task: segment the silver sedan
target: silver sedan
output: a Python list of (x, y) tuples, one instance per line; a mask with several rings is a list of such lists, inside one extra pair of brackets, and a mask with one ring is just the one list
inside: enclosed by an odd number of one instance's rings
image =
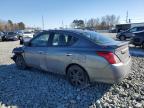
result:
[(75, 30), (53, 30), (45, 31), (40, 33), (29, 41), (30, 42), (25, 43), (23, 47), (15, 48), (13, 51), (14, 55), (12, 58), (15, 62), (18, 68), (22, 69), (26, 69), (28, 67), (33, 67), (41, 69), (45, 71), (61, 74), (66, 75), (69, 82), (73, 85), (78, 86), (82, 86), (87, 84), (90, 82), (96, 82), (94, 81), (109, 83), (114, 83), (121, 80), (128, 75), (128, 74), (131, 70), (130, 71), (131, 65), (131, 58), (129, 54), (129, 52), (128, 43), (125, 43), (119, 42), (105, 36), (103, 36), (97, 33), (92, 31), (82, 30), (77, 30), (73, 29)]

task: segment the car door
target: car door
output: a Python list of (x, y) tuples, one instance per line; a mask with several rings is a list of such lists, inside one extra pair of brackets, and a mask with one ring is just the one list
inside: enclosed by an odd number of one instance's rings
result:
[(38, 68), (41, 68), (41, 64), (43, 64), (40, 62), (43, 62), (44, 58), (43, 54), (48, 50), (48, 43), (50, 35), (50, 33), (46, 32), (48, 33), (44, 33), (40, 34), (34, 38), (30, 41), (29, 46), (26, 46), (24, 49), (24, 53), (25, 51), (24, 56), (25, 60), (28, 65)]
[(46, 54), (44, 55), (47, 55), (45, 60), (46, 60), (45, 66), (46, 65), (48, 71), (57, 73), (62, 74), (64, 74), (65, 70), (65, 68), (67, 65), (68, 64), (72, 61), (72, 49), (71, 45), (75, 43), (77, 40), (78, 39), (74, 37), (67, 34), (56, 32), (57, 33), (53, 33), (52, 39), (52, 43), (51, 47), (47, 48), (49, 49), (49, 52)]

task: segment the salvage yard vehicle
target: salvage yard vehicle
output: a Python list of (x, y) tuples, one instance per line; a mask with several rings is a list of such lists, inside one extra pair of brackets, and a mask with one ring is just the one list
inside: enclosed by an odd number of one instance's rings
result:
[(14, 40), (12, 41), (18, 40), (18, 35), (14, 32), (6, 32), (2, 38), (3, 41), (5, 41)]
[(125, 31), (121, 32), (116, 35), (116, 38), (121, 39), (119, 40), (123, 41), (127, 39), (129, 39), (133, 37), (135, 32), (143, 31), (144, 30), (144, 26), (137, 26), (139, 27), (134, 27)]
[(0, 40), (1, 42), (4, 35), (4, 33), (0, 31)]
[(20, 44), (23, 44), (25, 42), (23, 41), (28, 41), (32, 38), (33, 38), (34, 33), (33, 32), (29, 32), (27, 31), (26, 33), (25, 31), (19, 39), (20, 39)]
[(28, 67), (33, 67), (41, 69), (45, 71), (66, 75), (68, 80), (72, 85), (77, 86), (83, 86), (96, 81), (98, 82), (111, 83), (119, 82), (120, 81), (128, 75), (131, 70), (131, 58), (129, 54), (128, 42), (119, 42), (112, 39), (108, 37), (103, 36), (95, 32), (86, 30), (79, 30), (75, 29), (69, 30), (70, 29), (63, 30), (51, 30), (42, 32), (33, 38), (28, 42), (24, 43), (24, 47), (15, 48), (13, 51), (14, 55), (12, 58), (15, 62), (18, 68), (21, 69), (25, 69)]
[(144, 31), (142, 31), (140, 32), (134, 33), (134, 37), (131, 39), (131, 43), (136, 46), (141, 46), (144, 50)]

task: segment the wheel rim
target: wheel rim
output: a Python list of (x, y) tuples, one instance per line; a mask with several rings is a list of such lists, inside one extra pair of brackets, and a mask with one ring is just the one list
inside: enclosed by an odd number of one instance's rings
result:
[(73, 68), (75, 69), (70, 69), (69, 71), (69, 75), (70, 81), (72, 84), (73, 85), (78, 86), (86, 84), (85, 83), (85, 77), (82, 70), (78, 68)]

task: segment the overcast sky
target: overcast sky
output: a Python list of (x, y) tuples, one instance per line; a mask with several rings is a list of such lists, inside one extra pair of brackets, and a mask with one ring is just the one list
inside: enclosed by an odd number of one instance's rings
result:
[(108, 14), (109, 15), (113, 14), (117, 16), (120, 16), (120, 21), (123, 22), (126, 18), (126, 13), (128, 10), (129, 14), (129, 18), (132, 19), (132, 22), (144, 22), (144, 0), (0, 0), (0, 19), (4, 20), (8, 20), (9, 19), (15, 22), (18, 22), (23, 21), (26, 25), (31, 26), (37, 26), (41, 27), (42, 25), (42, 16), (44, 17), (45, 27), (46, 29), (53, 28), (57, 28), (61, 26), (63, 20), (64, 25), (69, 25), (75, 19), (81, 19), (86, 20), (91, 18), (95, 18), (107, 15)]

